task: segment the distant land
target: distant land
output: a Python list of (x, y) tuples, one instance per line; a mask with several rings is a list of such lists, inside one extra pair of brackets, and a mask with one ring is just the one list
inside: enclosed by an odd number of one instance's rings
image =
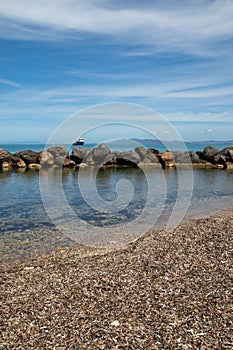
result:
[(165, 140), (147, 139), (143, 139), (133, 138), (132, 140), (136, 142), (140, 143), (146, 147), (151, 146), (149, 145), (154, 144), (160, 146), (166, 144), (180, 145), (184, 143), (185, 143), (186, 146), (193, 144), (201, 144), (199, 145), (207, 144), (211, 145), (213, 144), (217, 146), (218, 145), (224, 144), (228, 143), (233, 145), (233, 140), (228, 140), (220, 141), (212, 140), (194, 141), (177, 141), (173, 140), (169, 141)]

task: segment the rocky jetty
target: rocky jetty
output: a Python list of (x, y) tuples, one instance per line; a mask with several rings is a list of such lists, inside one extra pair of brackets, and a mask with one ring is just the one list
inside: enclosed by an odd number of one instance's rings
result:
[(110, 166), (146, 167), (163, 168), (197, 167), (204, 168), (233, 169), (233, 146), (228, 147), (220, 150), (212, 146), (205, 147), (203, 151), (192, 152), (190, 151), (166, 151), (161, 153), (155, 149), (148, 149), (142, 146), (138, 146), (133, 150), (122, 152), (117, 151), (112, 152), (106, 144), (101, 144), (92, 149), (86, 148), (73, 148), (70, 155), (66, 147), (62, 146), (52, 146), (45, 150), (38, 152), (27, 150), (13, 154), (4, 149), (0, 149), (0, 169), (4, 170), (8, 170), (16, 168), (33, 169), (39, 169), (42, 167), (61, 167), (75, 168), (84, 167), (101, 166), (105, 167)]

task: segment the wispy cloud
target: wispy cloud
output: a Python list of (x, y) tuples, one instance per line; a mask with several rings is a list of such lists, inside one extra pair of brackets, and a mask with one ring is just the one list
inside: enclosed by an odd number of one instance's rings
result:
[[(92, 101), (91, 105), (105, 102), (106, 103), (123, 101), (128, 102), (131, 98), (141, 104), (163, 113), (172, 121), (180, 121), (187, 122), (195, 120), (206, 121), (210, 120), (222, 122), (226, 121), (233, 122), (233, 112), (225, 108), (219, 110), (219, 106), (224, 103), (224, 105), (232, 103), (232, 87), (219, 87), (214, 85), (210, 85), (205, 89), (200, 88), (204, 83), (200, 78), (198, 86), (198, 80), (192, 81), (174, 81), (173, 83), (143, 84), (133, 85), (129, 84), (109, 84), (100, 86), (97, 84), (92, 84), (56, 87), (52, 89), (42, 88), (22, 89), (2, 94), (0, 98), (1, 107), (0, 116), (9, 116), (16, 115), (32, 117), (36, 115), (43, 119), (52, 118), (58, 120), (76, 112), (82, 108), (90, 107), (90, 101)], [(212, 103), (213, 98), (218, 103), (217, 110), (213, 105), (207, 113), (206, 105)], [(198, 107), (196, 111), (193, 108), (193, 99)], [(179, 91), (186, 86), (187, 90)]]
[[(167, 6), (155, 2), (145, 3), (142, 8), (141, 2), (135, 2), (133, 7), (121, 2), (117, 5), (114, 1), (84, 0), (75, 1), (65, 0), (43, 0), (35, 2), (28, 0), (9, 0), (0, 2), (1, 23), (0, 28), (1, 36), (19, 39), (42, 40), (51, 40), (65, 38), (79, 39), (85, 34), (98, 35), (128, 43), (136, 43), (141, 46), (146, 44), (157, 50), (176, 50), (204, 55), (214, 54), (216, 46), (220, 41), (222, 50), (231, 49), (229, 45), (224, 46), (224, 42), (232, 40), (233, 34), (233, 1), (225, 0), (187, 2), (183, 1), (174, 3), (169, 1)], [(139, 55), (140, 50), (136, 50)]]
[(0, 84), (1, 84), (17, 88), (21, 88), (21, 85), (18, 83), (14, 81), (6, 79), (4, 79), (0, 77)]
[(98, 78), (96, 79), (102, 78), (108, 80), (108, 79), (113, 80), (118, 80), (123, 79), (121, 80), (128, 79), (140, 79), (140, 78), (144, 79), (146, 77), (141, 73), (137, 72), (131, 73), (108, 73), (98, 72), (83, 70), (69, 70), (71, 71), (66, 71), (62, 73), (66, 75), (71, 75), (77, 77), (85, 78), (89, 78), (93, 79)]

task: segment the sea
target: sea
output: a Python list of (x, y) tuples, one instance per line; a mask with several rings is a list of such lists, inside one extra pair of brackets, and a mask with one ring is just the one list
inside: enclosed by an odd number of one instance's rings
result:
[[(76, 170), (78, 169), (48, 170), (44, 172), (30, 170), (0, 171), (0, 247), (1, 263), (11, 263), (15, 264), (25, 259), (30, 259), (37, 254), (50, 254), (60, 249), (66, 249), (80, 244), (103, 247), (113, 242), (117, 245), (130, 242), (134, 240), (151, 229), (169, 228), (194, 218), (200, 218), (233, 208), (233, 170), (211, 169), (142, 169), (122, 167), (115, 168)], [(233, 141), (223, 142), (206, 142), (186, 143), (188, 151), (198, 151), (209, 145), (222, 149), (232, 145)], [(13, 153), (28, 149), (39, 151), (46, 146), (42, 144), (0, 144), (0, 148), (4, 148)], [(147, 148), (156, 148), (160, 151), (167, 149), (167, 145), (155, 144), (147, 140), (143, 142)], [(82, 147), (92, 148), (96, 144), (92, 143)], [(179, 150), (178, 145), (173, 144), (172, 150)], [(121, 150), (126, 150), (121, 143)], [(112, 233), (117, 231), (117, 237)], [(112, 149), (117, 146), (113, 144)]]
[[(168, 150), (174, 151), (177, 150), (182, 150), (186, 148), (189, 151), (202, 151), (205, 147), (209, 146), (213, 146), (221, 150), (225, 148), (233, 145), (233, 140), (223, 141), (213, 141), (215, 140), (207, 141), (188, 142), (174, 141), (164, 141), (149, 139), (142, 140), (135, 138), (133, 139), (126, 139), (114, 140), (108, 143), (109, 146), (112, 151), (124, 151), (132, 149), (137, 145), (141, 145), (147, 148), (152, 148), (156, 149), (161, 152)], [(38, 152), (43, 149), (46, 149), (52, 145), (41, 143), (0, 143), (0, 147), (7, 150), (12, 153), (15, 153), (24, 150), (32, 150)], [(86, 148), (90, 148), (96, 147), (99, 143), (91, 142), (86, 142), (84, 146), (73, 146), (75, 147)], [(71, 152), (73, 147), (71, 144), (62, 144), (58, 144), (64, 146)]]

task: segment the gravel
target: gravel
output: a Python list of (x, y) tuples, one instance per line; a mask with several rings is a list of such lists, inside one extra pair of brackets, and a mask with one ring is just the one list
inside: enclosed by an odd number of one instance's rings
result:
[(135, 242), (119, 250), (111, 251), (84, 248), (64, 249), (52, 255), (44, 255), (26, 263), (1, 267), (1, 324), (0, 349), (122, 349), (233, 349), (232, 294), (232, 263), (233, 211), (208, 218), (190, 222), (169, 231), (152, 232)]

